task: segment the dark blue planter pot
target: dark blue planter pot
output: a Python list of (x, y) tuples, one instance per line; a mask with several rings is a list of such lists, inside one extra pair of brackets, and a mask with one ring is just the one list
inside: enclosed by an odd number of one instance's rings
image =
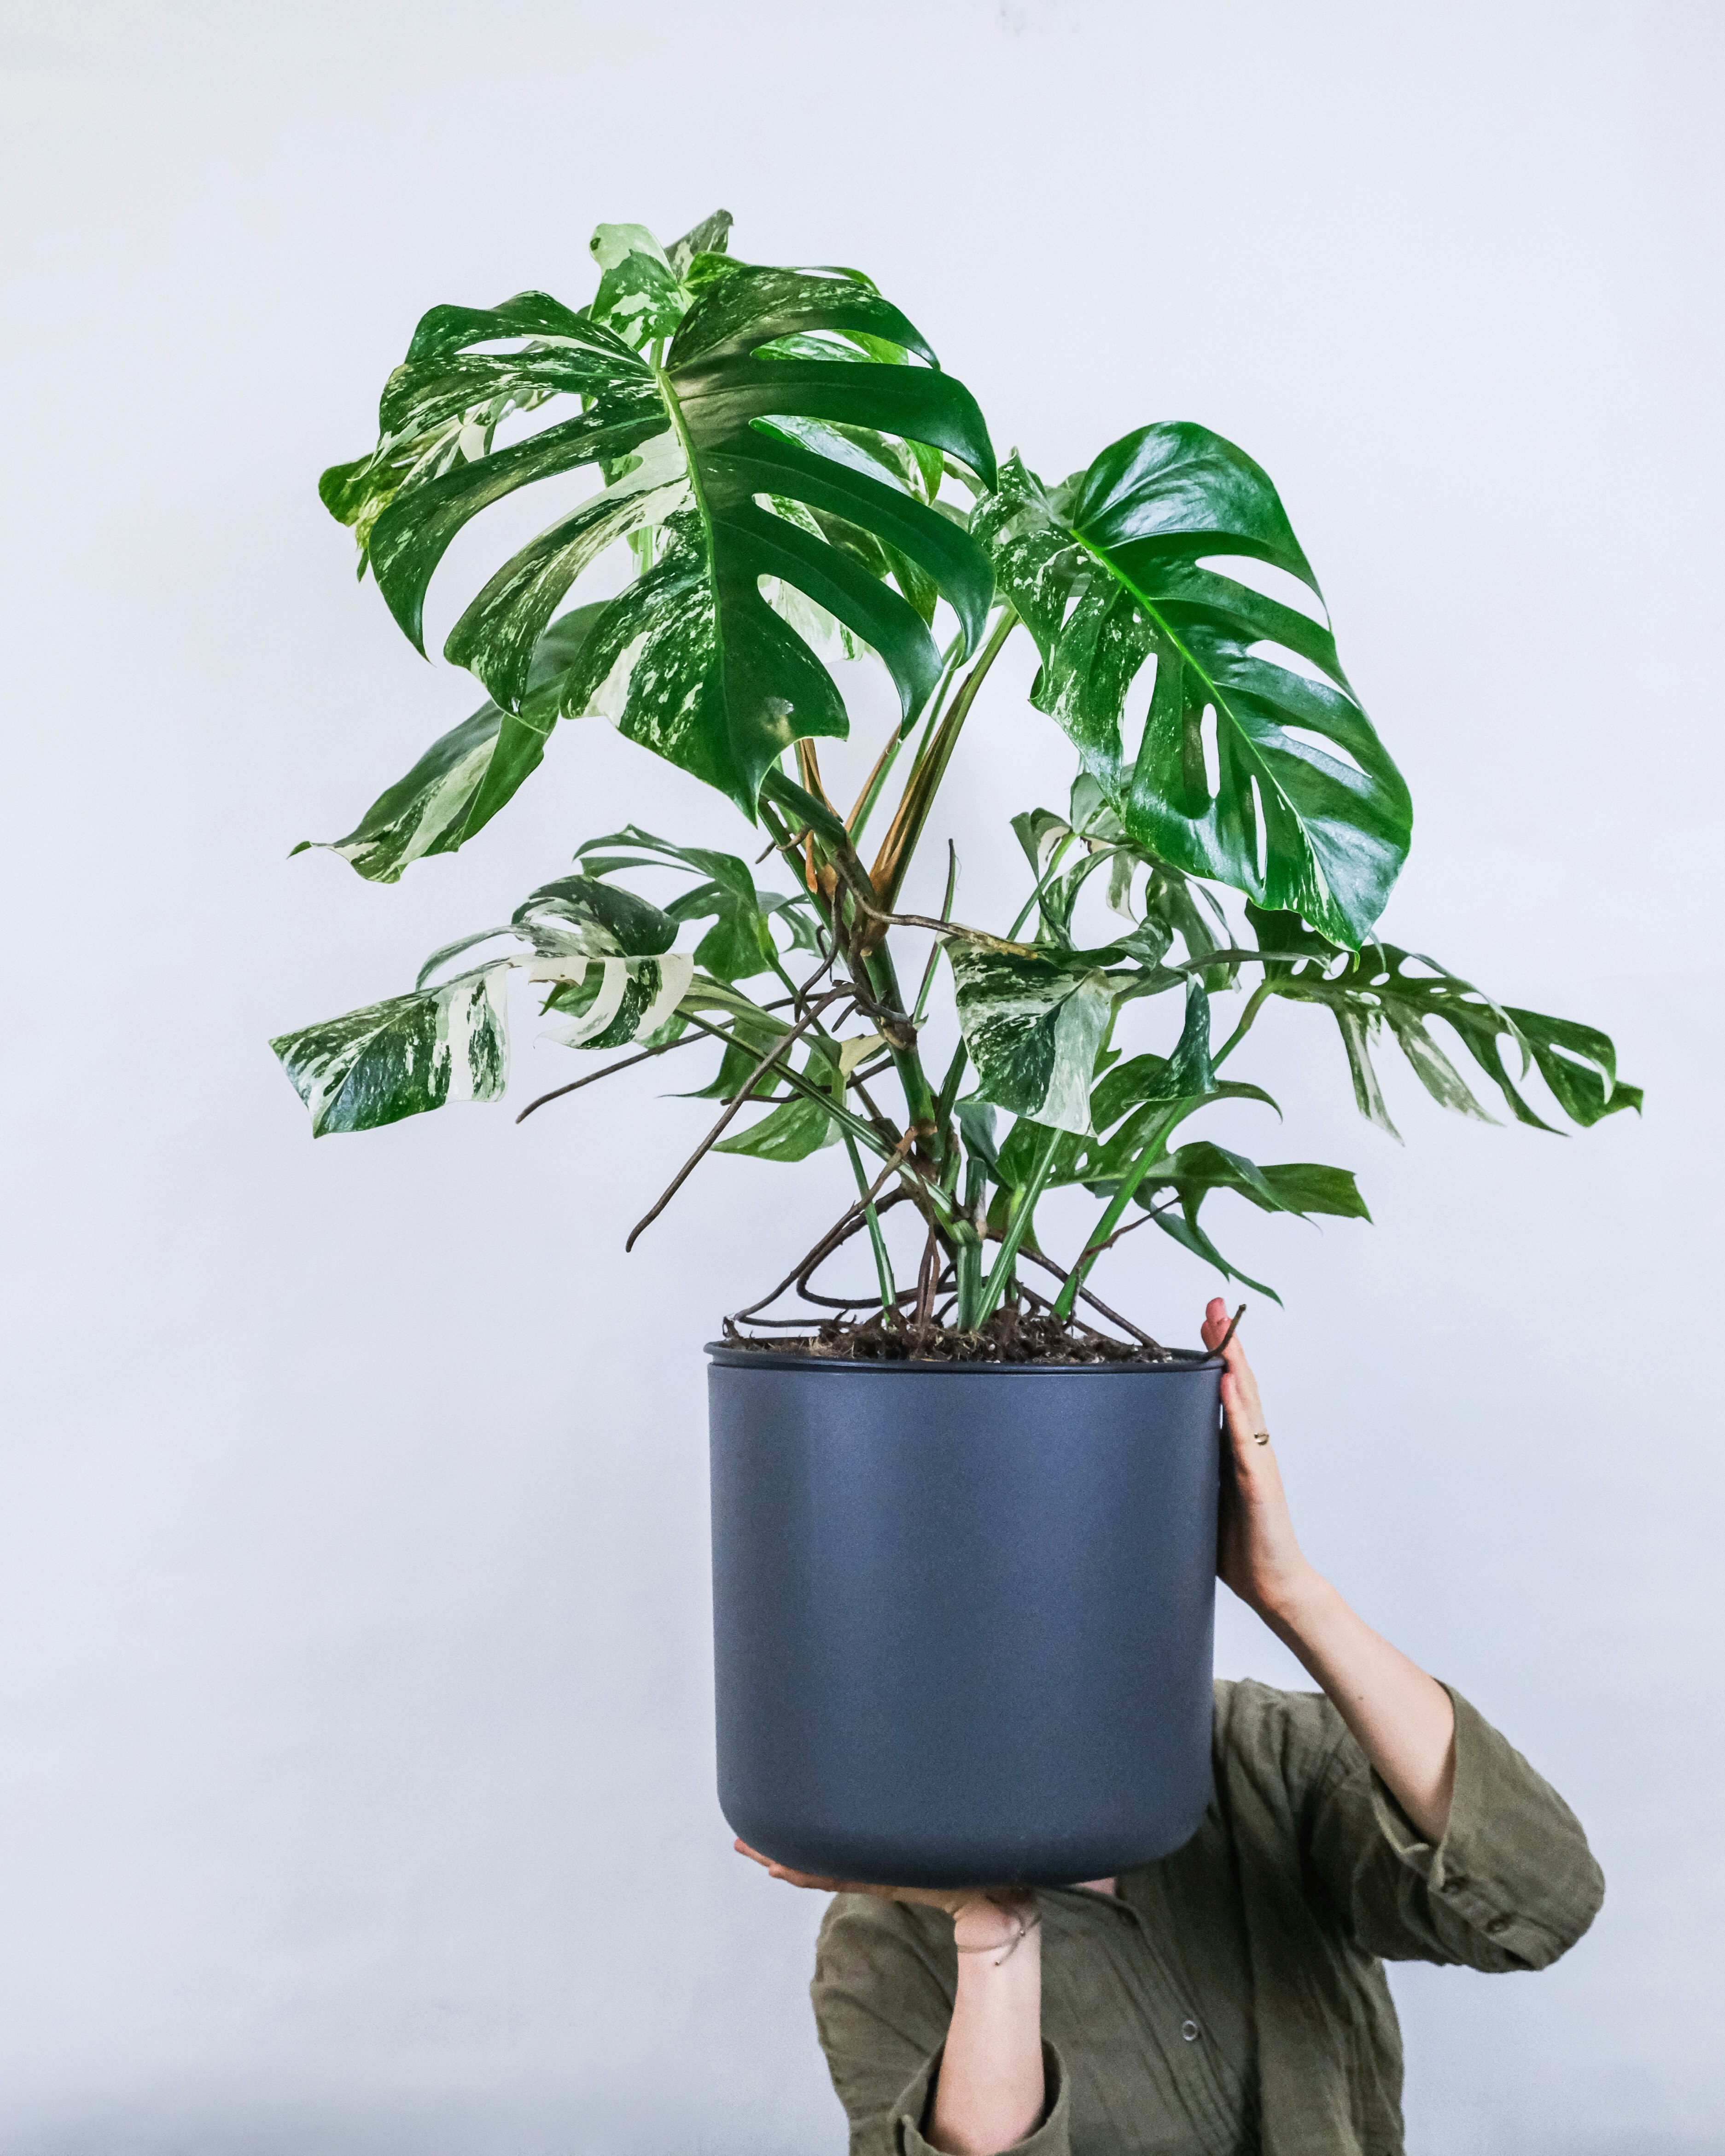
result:
[(1060, 1883), (1106, 1876), (1171, 1852), (1196, 1831), (1209, 1799), (1219, 1368), (1194, 1357), (1160, 1367), (987, 1367), (839, 1362), (711, 1347), (709, 1370), (719, 1798), (726, 1820), (745, 1840), (798, 1870), (899, 1885)]

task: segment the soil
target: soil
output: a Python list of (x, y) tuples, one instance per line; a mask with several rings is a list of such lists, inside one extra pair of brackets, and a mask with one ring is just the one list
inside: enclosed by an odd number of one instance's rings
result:
[(724, 1337), (727, 1348), (847, 1360), (1013, 1364), (1091, 1365), (1102, 1363), (1155, 1366), (1178, 1359), (1170, 1350), (1113, 1338), (1081, 1324), (1062, 1323), (1045, 1312), (1030, 1313), (1007, 1305), (996, 1311), (982, 1327), (971, 1332), (932, 1322), (919, 1330), (906, 1319), (888, 1328), (878, 1310), (862, 1322), (844, 1318), (824, 1321), (810, 1334), (749, 1335), (726, 1321)]

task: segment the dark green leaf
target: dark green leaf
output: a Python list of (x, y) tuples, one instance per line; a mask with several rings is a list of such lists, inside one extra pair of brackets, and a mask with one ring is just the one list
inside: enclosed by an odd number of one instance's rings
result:
[(713, 1150), (787, 1163), (800, 1161), (824, 1146), (838, 1141), (839, 1129), (819, 1101), (801, 1094), (773, 1107), (747, 1132), (720, 1141)]
[[(326, 475), (324, 493), (334, 513), (355, 524), (395, 618), (418, 644), (428, 583), (455, 535), (479, 511), (535, 481), (598, 464), (608, 483), (505, 562), (459, 619), (445, 650), (478, 675), (505, 712), (523, 711), (534, 651), (576, 578), (602, 552), (627, 538), (646, 573), (604, 609), (590, 642), (534, 706), (536, 720), (596, 711), (615, 717), (623, 732), (716, 786), (751, 814), (762, 777), (796, 738), (843, 736), (847, 723), (837, 686), (762, 590), (797, 594), (875, 648), (893, 675), (907, 721), (922, 708), (941, 665), (925, 624), (929, 582), (950, 598), (972, 635), (981, 629), (993, 579), (969, 537), (904, 488), (788, 439), (779, 421), (808, 420), (922, 442), (993, 475), (993, 454), (974, 400), (936, 367), (757, 355), (784, 336), (847, 337), (856, 350), (927, 351), (901, 313), (854, 279), (742, 267), (697, 280), (696, 268), (722, 259), (690, 248), (684, 275), (639, 228), (601, 228), (602, 291), (592, 319), (531, 294), (492, 310), (434, 309), (384, 393), (382, 440), (371, 459)], [(499, 449), (492, 438), (500, 419), (561, 396), (578, 398), (582, 411)], [(845, 521), (880, 548), (880, 564), (866, 566), (826, 539), (817, 514)], [(661, 339), (675, 313), (680, 324), (664, 371), (633, 347)], [(896, 566), (908, 598), (881, 580)]]
[[(1009, 1189), (1023, 1189), (1029, 1185), (1044, 1155), (1052, 1131), (1050, 1126), (1026, 1116), (1017, 1118), (999, 1149), (990, 1170), (991, 1179)], [(1052, 1188), (1075, 1181), (1076, 1164), (1085, 1146), (1081, 1135), (1065, 1129), (1060, 1134), (1045, 1186)]]
[(1232, 1278), (1281, 1306), (1281, 1299), (1273, 1288), (1237, 1269), (1225, 1258), (1194, 1218), (1169, 1211), (1158, 1211), (1154, 1216), (1156, 1225), (1188, 1250), (1214, 1265), (1226, 1278)]
[[(1004, 468), (999, 491), (978, 506), (972, 530), (992, 550), (997, 581), (1029, 626), (1044, 660), (1032, 700), (1065, 728), (1130, 836), (1171, 865), (1238, 887), (1261, 904), (1296, 911), (1351, 947), (1369, 932), (1406, 855), (1412, 815), (1405, 788), (1348, 685), (1328, 631), (1307, 616), (1198, 564), (1206, 557), (1243, 555), (1266, 561), (1318, 589), (1269, 480), (1244, 453), (1204, 429), (1185, 423), (1144, 428), (1107, 449), (1072, 487), (1053, 496), (1014, 459)], [(1153, 660), (1155, 673), (1142, 742), (1129, 757), (1123, 732), (1128, 692)], [(1257, 655), (1260, 644), (1279, 644), (1328, 675), (1319, 683)], [(1211, 796), (1202, 744), (1206, 715), (1213, 715), (1218, 790)]]

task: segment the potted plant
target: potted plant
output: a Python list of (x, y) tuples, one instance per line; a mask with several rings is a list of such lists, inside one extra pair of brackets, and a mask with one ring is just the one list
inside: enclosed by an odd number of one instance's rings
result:
[[(579, 471), (590, 490), (498, 568), (463, 610), (444, 649), (488, 694), (332, 847), (374, 882), (474, 839), (537, 769), (561, 721), (597, 713), (729, 799), (760, 859), (625, 830), (590, 838), (503, 923), (434, 952), (411, 990), (272, 1044), (322, 1136), (505, 1091), (509, 980), (521, 972), (570, 1048), (613, 1057), (531, 1105), (691, 1050), (716, 1122), (629, 1237), (633, 1245), (713, 1149), (787, 1165), (841, 1148), (855, 1194), (822, 1239), (726, 1321), (711, 1366), (720, 1787), (726, 1817), (750, 1840), (803, 1870), (915, 1883), (1097, 1876), (1178, 1846), (1207, 1801), (1219, 1376), (1214, 1356), (1171, 1349), (1101, 1299), (1094, 1269), (1124, 1235), (1151, 1224), (1221, 1274), (1247, 1280), (1214, 1243), (1204, 1208), (1220, 1191), (1271, 1213), (1368, 1218), (1348, 1169), (1254, 1160), (1188, 1127), (1219, 1102), (1275, 1103), (1235, 1060), (1271, 1000), (1328, 1011), (1359, 1109), (1389, 1130), (1373, 1054), (1391, 1037), (1440, 1105), (1486, 1113), (1430, 1027), (1440, 1019), (1521, 1123), (1551, 1128), (1522, 1090), (1532, 1070), (1575, 1124), (1640, 1104), (1599, 1031), (1512, 1006), (1373, 933), (1410, 840), (1409, 793), (1343, 673), (1312, 571), (1269, 477), (1238, 448), (1189, 421), (1137, 427), (1059, 486), (996, 454), (977, 403), (865, 275), (740, 263), (721, 212), (668, 248), (637, 225), (598, 228), (597, 292), (578, 308), (539, 293), (425, 314), (382, 393), (377, 446), (321, 482), (399, 626), (422, 650), (425, 593), (450, 541), (484, 508), (538, 480)], [(991, 667), (1020, 629), (1040, 655), (1032, 700), (1078, 752), (1069, 801), (1012, 819), (1027, 865), (1018, 916), (986, 927), (955, 917), (956, 854), (938, 916), (901, 911), (903, 881)], [(818, 748), (850, 723), (823, 652), (866, 649), (886, 667), (901, 712), (854, 802), (829, 797)], [(1039, 1234), (1039, 1204), (1057, 1187), (1089, 1194), (1092, 1222), (1076, 1248)], [(962, 1037), (943, 1070), (922, 1050), (931, 998), (951, 991)], [(619, 548), (633, 573), (611, 599), (570, 604), (584, 570)], [(867, 1250), (867, 1288), (832, 1292), (823, 1265)], [(908, 936), (929, 943), (918, 973), (900, 965)]]

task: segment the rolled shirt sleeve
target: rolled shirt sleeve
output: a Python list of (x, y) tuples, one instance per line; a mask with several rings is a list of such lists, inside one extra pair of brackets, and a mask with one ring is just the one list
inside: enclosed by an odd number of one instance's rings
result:
[[(1014, 2143), (1002, 2156), (1070, 2156), (1070, 2102), (1067, 2073), (1056, 2048), (1045, 2040), (1043, 2045), (1045, 2081), (1045, 2107), (1042, 2122), (1028, 2138)], [(922, 2131), (928, 2121), (930, 2103), (941, 2058), (937, 2053), (903, 2092), (894, 2114), (895, 2138), (884, 2144), (896, 2156), (940, 2156)]]
[[(925, 2136), (932, 2097), (951, 2020), (956, 1986), (956, 1962), (950, 1919), (925, 1908), (857, 1895), (835, 1896), (821, 1927), (811, 1993), (818, 2031), (836, 2092), (850, 2123), (850, 2156), (937, 2156)], [(1044, 2041), (1045, 2107), (1042, 2122), (1029, 2138), (1014, 2145), (1011, 2156), (1070, 2156), (1070, 2076), (1058, 2051)]]
[(1448, 1686), (1455, 1716), (1454, 1787), (1448, 1823), (1438, 1843), (1426, 1841), (1351, 1738), (1337, 1745), (1311, 1815), (1310, 1858), (1362, 1948), (1388, 1960), (1418, 1958), (1495, 1973), (1543, 1969), (1553, 1963), (1585, 1933), (1603, 1902), (1604, 1880), (1578, 1820), (1559, 1796), (1466, 1699)]

